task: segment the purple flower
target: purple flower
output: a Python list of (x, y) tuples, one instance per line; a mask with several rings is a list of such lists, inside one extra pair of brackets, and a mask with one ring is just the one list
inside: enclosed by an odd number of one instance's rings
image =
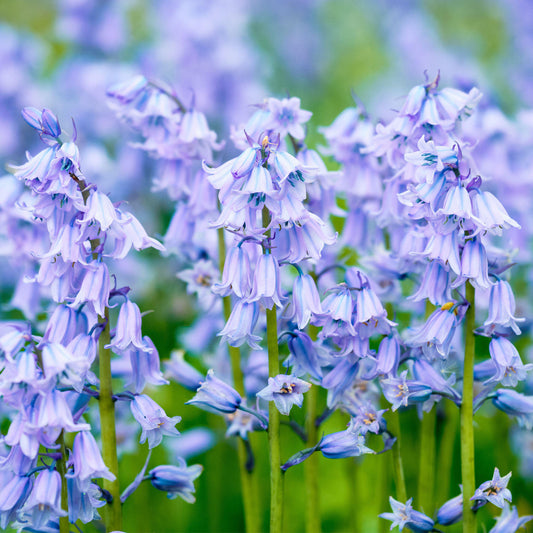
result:
[(281, 290), (279, 265), (277, 259), (270, 253), (260, 255), (257, 262), (254, 274), (252, 286), (252, 291), (248, 299), (251, 302), (259, 301), (265, 308), (270, 309), (275, 305), (282, 307), (282, 302), (285, 298), (282, 294)]
[(279, 132), (282, 136), (289, 134), (296, 139), (302, 139), (306, 136), (304, 130), (301, 124), (305, 123), (311, 118), (312, 113), (308, 111), (300, 109), (300, 99), (295, 97), (279, 100), (275, 98), (269, 98), (267, 101), (267, 106), (270, 113), (270, 119), (268, 123), (269, 128)]
[(307, 392), (310, 388), (312, 384), (290, 375), (282, 374), (274, 377), (269, 377), (268, 382), (268, 386), (257, 393), (257, 396), (267, 401), (273, 401), (281, 414), (288, 416), (291, 409), (294, 404), (301, 408), (303, 401), (303, 393)]
[(388, 401), (392, 404), (392, 410), (395, 411), (401, 406), (405, 407), (409, 404), (418, 403), (422, 403), (429, 399), (432, 392), (432, 388), (424, 383), (417, 381), (406, 379), (407, 373), (406, 370), (401, 373), (400, 377), (391, 377), (387, 379), (383, 379), (381, 382), (383, 393)]
[(516, 416), (518, 418), (519, 424), (529, 430), (533, 429), (533, 396), (527, 396), (510, 389), (504, 389), (502, 388), (495, 391), (492, 401), (497, 408), (510, 415)]
[(485, 383), (500, 382), (505, 386), (515, 387), (519, 381), (526, 379), (526, 372), (533, 368), (533, 364), (524, 365), (517, 350), (511, 342), (504, 337), (494, 337), (489, 344), (489, 350), (491, 359), (495, 366), (495, 375)]
[(141, 314), (138, 306), (128, 299), (120, 308), (115, 334), (111, 343), (105, 347), (123, 351), (133, 346), (134, 347), (141, 350), (146, 350), (148, 349), (142, 337), (141, 326)]
[(441, 306), (452, 299), (451, 295), (450, 274), (449, 270), (437, 261), (429, 261), (417, 292), (407, 298), (416, 301), (429, 299), (432, 304), (436, 306)]
[(130, 382), (134, 384), (136, 393), (140, 393), (144, 388), (146, 383), (157, 385), (163, 385), (169, 383), (163, 376), (160, 369), (160, 361), (158, 352), (150, 338), (144, 335), (143, 340), (147, 349), (141, 350), (135, 348), (128, 350), (132, 371)]
[(480, 238), (475, 237), (467, 241), (464, 246), (461, 257), (461, 272), (459, 276), (452, 285), (452, 289), (458, 287), (468, 278), (475, 288), (479, 289), (486, 289), (490, 287), (491, 283), (488, 277), (488, 262), (486, 250)]
[(184, 351), (175, 350), (171, 354), (170, 360), (164, 361), (165, 371), (166, 375), (189, 390), (196, 391), (200, 385), (203, 379), (203, 375), (191, 365), (184, 360)]
[(489, 533), (514, 533), (523, 527), (528, 522), (533, 519), (533, 515), (523, 516), (525, 517), (519, 517), (516, 507), (514, 505), (511, 510), (509, 505), (506, 504), (502, 513), (498, 518), (496, 523)]
[(513, 219), (509, 215), (499, 200), (491, 193), (487, 191), (481, 191), (475, 188), (472, 198), (473, 214), (478, 224), (484, 229), (492, 230), (495, 234), (501, 234), (501, 229), (506, 229), (511, 227), (520, 228), (520, 225)]
[(249, 256), (243, 246), (236, 246), (229, 249), (224, 263), (224, 267), (222, 275), (222, 282), (213, 285), (213, 292), (222, 296), (228, 296), (233, 291), (237, 297), (244, 298), (249, 295), (251, 288), (251, 273)]
[(349, 428), (343, 431), (330, 434), (322, 438), (317, 447), (325, 457), (332, 459), (350, 457), (355, 457), (363, 454), (372, 453), (376, 453), (364, 445), (365, 437), (359, 432), (359, 427), (350, 424)]
[(461, 520), (462, 518), (463, 495), (461, 494), (444, 503), (437, 512), (436, 522), (442, 525), (451, 525)]
[(484, 323), (484, 326), (494, 328), (495, 326), (510, 327), (517, 336), (521, 332), (516, 322), (523, 322), (525, 318), (518, 318), (514, 316), (516, 309), (515, 298), (511, 287), (507, 281), (501, 280), (497, 280), (491, 287), (489, 302), (489, 315), (487, 319)]
[(199, 387), (195, 396), (185, 404), (197, 405), (196, 406), (207, 411), (217, 413), (233, 413), (238, 409), (242, 401), (241, 397), (235, 389), (214, 376), (214, 372), (211, 368), (207, 374), (206, 380)]
[(505, 505), (505, 500), (512, 502), (512, 497), (511, 492), (507, 489), (507, 485), (510, 479), (512, 473), (511, 472), (502, 478), (500, 475), (498, 468), (495, 468), (492, 480), (484, 482), (477, 488), (471, 500), (474, 500), (478, 503), (490, 502), (494, 505), (503, 509)]
[(294, 314), (291, 318), (295, 320), (299, 329), (303, 329), (308, 324), (312, 314), (322, 314), (322, 308), (320, 299), (316, 285), (312, 277), (306, 274), (301, 274), (296, 277), (293, 285), (292, 302), (293, 310)]
[(85, 491), (89, 488), (91, 478), (103, 478), (113, 481), (115, 477), (104, 463), (97, 444), (92, 434), (88, 431), (81, 431), (76, 436), (73, 443), (72, 452), (69, 462), (73, 465), (74, 472), (68, 475), (76, 478), (79, 484), (80, 490)]
[(156, 489), (167, 492), (167, 496), (171, 499), (175, 498), (179, 496), (190, 504), (195, 502), (193, 481), (200, 476), (203, 468), (201, 465), (187, 466), (184, 459), (178, 457), (178, 466), (172, 465), (162, 465), (152, 469), (149, 473), (149, 477), (152, 484)]
[(416, 533), (420, 533), (432, 531), (434, 527), (434, 523), (432, 519), (420, 512), (413, 510), (411, 503), (413, 498), (410, 498), (404, 505), (393, 498), (389, 496), (389, 500), (393, 513), (383, 513), (379, 515), (382, 518), (392, 521), (391, 530), (396, 526), (398, 526), (401, 532), (405, 527)]
[(134, 417), (141, 426), (142, 430), (140, 441), (142, 445), (148, 438), (148, 444), (150, 449), (160, 444), (164, 435), (175, 436), (179, 435), (178, 430), (174, 427), (182, 418), (178, 416), (169, 418), (164, 411), (156, 402), (146, 395), (141, 395), (136, 395), (130, 404), (131, 411)]
[(396, 375), (399, 363), (400, 355), (400, 344), (396, 336), (392, 335), (385, 337), (381, 341), (378, 350), (376, 366), (371, 375), (373, 377), (380, 375)]
[(209, 310), (213, 305), (216, 300), (216, 297), (212, 290), (214, 282), (218, 278), (219, 274), (218, 270), (211, 261), (203, 260), (199, 260), (194, 264), (192, 268), (183, 270), (178, 273), (177, 277), (187, 283), (187, 293), (192, 294), (197, 293), (199, 302), (202, 309)]
[(110, 280), (107, 266), (103, 263), (98, 262), (94, 263), (89, 263), (86, 267), (86, 272), (79, 290), (74, 301), (71, 305), (76, 307), (83, 303), (90, 303), (95, 312), (103, 318), (105, 315), (105, 310), (108, 305)]
[(368, 431), (377, 434), (383, 431), (386, 427), (386, 423), (382, 416), (388, 409), (377, 410), (370, 401), (365, 401), (359, 405), (357, 409), (357, 413), (353, 421), (358, 427), (362, 435), (365, 435)]
[(241, 346), (245, 341), (253, 349), (257, 350), (261, 349), (257, 342), (261, 340), (261, 337), (257, 336), (252, 333), (259, 316), (259, 305), (255, 302), (246, 302), (241, 300), (234, 306), (226, 324), (222, 331), (218, 334), (232, 346)]
[(61, 508), (61, 478), (59, 473), (54, 470), (43, 470), (38, 474), (31, 492), (22, 510), (23, 513), (27, 515), (34, 528), (41, 528), (50, 520), (58, 517), (67, 515), (66, 511)]
[(302, 376), (308, 373), (311, 378), (321, 381), (322, 377), (322, 370), (317, 349), (314, 343), (306, 333), (299, 331), (295, 331), (290, 334), (287, 342), (290, 353), (290, 355), (285, 365), (292, 367), (292, 374), (298, 376)]

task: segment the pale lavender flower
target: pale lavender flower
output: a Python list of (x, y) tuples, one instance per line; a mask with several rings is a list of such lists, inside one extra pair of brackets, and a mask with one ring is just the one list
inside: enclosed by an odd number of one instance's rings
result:
[(392, 405), (392, 410), (395, 411), (401, 406), (405, 407), (409, 404), (425, 402), (431, 396), (432, 388), (424, 383), (413, 380), (407, 380), (407, 371), (403, 371), (399, 377), (391, 377), (387, 379), (383, 379), (381, 382), (383, 393), (386, 398)]
[(511, 287), (507, 281), (501, 280), (497, 280), (491, 287), (489, 302), (489, 315), (487, 319), (484, 323), (484, 326), (489, 327), (499, 326), (512, 328), (515, 334), (520, 334), (520, 330), (516, 322), (524, 322), (526, 318), (518, 318), (514, 316), (516, 311), (515, 298)]
[(514, 505), (511, 510), (510, 505), (505, 504), (502, 514), (498, 517), (497, 522), (489, 532), (490, 533), (514, 533), (521, 529), (525, 524), (533, 519), (533, 515), (530, 515), (519, 517), (517, 509)]
[(444, 503), (437, 512), (436, 521), (438, 523), (445, 526), (450, 525), (456, 523), (462, 519), (463, 503), (463, 495), (461, 494)]
[(402, 532), (405, 527), (416, 533), (420, 533), (432, 531), (434, 527), (434, 523), (431, 518), (418, 511), (412, 509), (412, 498), (410, 498), (404, 505), (390, 496), (389, 500), (393, 513), (383, 513), (379, 515), (382, 518), (392, 521), (391, 530), (397, 525)]
[(519, 381), (526, 380), (527, 372), (533, 368), (533, 364), (528, 364), (524, 365), (517, 350), (511, 342), (504, 337), (494, 337), (489, 344), (489, 351), (493, 362), (495, 366), (495, 375), (485, 383), (500, 382), (505, 386), (515, 387)]
[(268, 386), (257, 393), (257, 396), (267, 401), (273, 401), (281, 414), (288, 416), (293, 405), (302, 406), (303, 402), (303, 393), (307, 392), (310, 388), (311, 384), (292, 375), (281, 374), (274, 377), (269, 377), (268, 382)]
[(257, 322), (259, 315), (259, 306), (257, 302), (248, 302), (240, 300), (233, 308), (230, 316), (224, 328), (218, 335), (232, 346), (241, 346), (245, 341), (253, 349), (257, 350), (261, 349), (257, 342), (261, 340), (261, 337), (254, 335), (253, 330)]
[(289, 317), (296, 321), (299, 329), (303, 329), (308, 324), (310, 319), (313, 314), (322, 314), (322, 308), (317, 288), (313, 278), (309, 275), (302, 273), (296, 277), (293, 285), (292, 302), (292, 306), (294, 314)]
[(495, 406), (506, 413), (517, 417), (519, 424), (529, 430), (533, 429), (533, 396), (529, 396), (519, 393), (512, 389), (504, 389), (502, 388), (495, 391), (492, 401)]
[(192, 400), (190, 400), (185, 404), (195, 405), (200, 408), (215, 413), (233, 413), (238, 409), (243, 399), (236, 390), (221, 380), (215, 377), (213, 369), (210, 369), (207, 374), (206, 380), (201, 384)]
[(251, 293), (247, 299), (251, 302), (255, 302), (259, 301), (265, 308), (270, 309), (274, 306), (282, 307), (282, 302), (285, 298), (281, 290), (281, 281), (278, 260), (271, 254), (261, 254), (258, 259), (254, 273)]
[(193, 482), (201, 473), (203, 468), (201, 465), (187, 466), (184, 459), (178, 457), (178, 465), (162, 465), (152, 469), (149, 473), (149, 478), (152, 484), (156, 489), (167, 492), (167, 496), (171, 499), (175, 498), (179, 496), (189, 503), (195, 503), (195, 498), (193, 494), (195, 490)]
[(212, 290), (215, 281), (219, 276), (219, 271), (211, 261), (202, 259), (196, 262), (192, 268), (180, 271), (177, 275), (178, 278), (187, 283), (187, 294), (197, 294), (200, 307), (205, 310), (209, 310), (216, 301), (216, 296)]
[(156, 402), (146, 395), (136, 395), (130, 404), (131, 411), (134, 417), (141, 426), (142, 430), (140, 441), (142, 445), (148, 438), (148, 444), (150, 449), (155, 447), (160, 444), (164, 435), (173, 436), (179, 435), (179, 431), (174, 426), (181, 420), (181, 416), (168, 417), (162, 408)]
[(498, 507), (504, 508), (506, 500), (510, 502), (512, 501), (512, 497), (511, 492), (507, 489), (507, 485), (511, 477), (511, 472), (502, 478), (499, 473), (499, 469), (495, 468), (492, 480), (482, 483), (476, 490), (473, 497), (470, 499), (480, 503), (489, 502)]
[(141, 314), (138, 306), (133, 302), (128, 299), (120, 308), (115, 333), (111, 342), (106, 348), (110, 348), (122, 351), (132, 347), (142, 350), (147, 350), (149, 349), (142, 337), (141, 326)]
[(164, 362), (165, 371), (165, 375), (190, 390), (196, 391), (200, 385), (203, 379), (203, 375), (191, 365), (184, 360), (184, 352), (179, 350), (173, 350), (170, 359)]

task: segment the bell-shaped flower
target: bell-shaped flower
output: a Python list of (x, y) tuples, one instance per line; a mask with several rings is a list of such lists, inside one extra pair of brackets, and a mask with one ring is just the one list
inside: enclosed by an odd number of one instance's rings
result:
[(458, 522), (462, 519), (463, 503), (463, 495), (461, 494), (444, 503), (437, 512), (436, 521), (437, 523), (445, 526), (454, 524)]
[(459, 402), (461, 397), (452, 386), (455, 382), (455, 376), (453, 373), (447, 380), (443, 377), (441, 372), (425, 359), (419, 358), (415, 360), (413, 367), (413, 373), (416, 379), (416, 380), (429, 386), (433, 391), (442, 393), (446, 395), (456, 402)]
[(461, 265), (459, 257), (459, 249), (456, 231), (451, 231), (443, 234), (437, 233), (432, 235), (423, 252), (411, 252), (412, 255), (421, 255), (433, 260), (438, 260), (444, 265), (448, 265), (457, 275), (461, 275)]
[(39, 529), (43, 527), (49, 520), (57, 520), (58, 517), (67, 515), (67, 512), (61, 508), (61, 476), (57, 471), (48, 469), (40, 472), (36, 479), (31, 492), (22, 510), (29, 520), (34, 528)]
[(89, 303), (96, 313), (103, 318), (105, 315), (105, 310), (108, 305), (110, 281), (109, 272), (106, 264), (98, 261), (90, 263), (86, 266), (86, 272), (79, 290), (74, 301), (71, 305), (76, 307), (83, 303)]
[(270, 97), (267, 101), (267, 107), (270, 114), (268, 128), (278, 132), (282, 136), (289, 134), (297, 140), (304, 139), (305, 133), (302, 125), (311, 119), (312, 113), (308, 111), (300, 109), (300, 99), (296, 97), (278, 99)]
[(312, 314), (322, 314), (322, 308), (317, 288), (314, 280), (310, 275), (302, 273), (295, 278), (293, 286), (292, 303), (293, 314), (290, 318), (296, 321), (299, 329), (305, 328), (309, 322)]
[(71, 477), (76, 478), (82, 491), (86, 491), (89, 487), (91, 478), (104, 478), (113, 481), (115, 477), (104, 463), (97, 444), (92, 434), (88, 431), (81, 431), (75, 436), (72, 448), (72, 454), (68, 462), (73, 465), (74, 471), (67, 475)]
[(283, 306), (282, 302), (285, 298), (282, 293), (279, 266), (278, 262), (272, 254), (268, 253), (259, 255), (254, 274), (251, 293), (248, 299), (251, 302), (259, 301), (265, 308), (270, 309), (275, 305), (279, 307)]
[(133, 302), (128, 299), (122, 305), (119, 312), (115, 333), (110, 344), (106, 345), (107, 348), (123, 351), (131, 347), (134, 347), (141, 350), (145, 350), (150, 349), (146, 345), (142, 337), (141, 325), (142, 321), (139, 307)]
[(398, 368), (400, 356), (400, 343), (398, 339), (395, 335), (389, 335), (382, 339), (379, 346), (376, 361), (376, 365), (370, 375), (372, 378), (380, 375), (387, 376), (395, 376)]
[(523, 322), (526, 318), (519, 318), (515, 317), (516, 307), (515, 298), (511, 287), (507, 281), (503, 280), (497, 280), (491, 287), (489, 302), (489, 315), (487, 319), (484, 323), (484, 326), (491, 327), (499, 326), (512, 328), (513, 332), (518, 335), (521, 331), (516, 322)]
[(375, 452), (364, 445), (365, 438), (361, 433), (358, 426), (351, 423), (346, 430), (326, 435), (322, 438), (317, 447), (325, 457), (332, 459), (351, 457), (356, 457), (361, 455)]
[(203, 379), (203, 375), (191, 365), (184, 360), (184, 352), (179, 350), (172, 351), (169, 360), (164, 361), (165, 375), (183, 386), (189, 390), (196, 391), (200, 385)]
[(181, 416), (168, 417), (165, 412), (156, 402), (146, 395), (142, 394), (134, 397), (130, 404), (131, 411), (134, 417), (141, 426), (142, 430), (140, 441), (142, 445), (148, 438), (148, 443), (150, 450), (160, 444), (164, 435), (173, 436), (179, 435), (179, 431), (174, 426), (181, 420)]
[(488, 277), (488, 261), (485, 247), (479, 238), (474, 237), (466, 242), (461, 255), (461, 271), (459, 276), (452, 285), (452, 288), (460, 287), (468, 278), (477, 289), (486, 289), (490, 287), (491, 283)]
[(291, 375), (280, 374), (274, 377), (269, 377), (268, 384), (269, 385), (256, 394), (260, 398), (267, 401), (273, 401), (281, 414), (288, 416), (293, 405), (302, 406), (303, 402), (303, 393), (307, 392), (310, 388), (311, 384), (296, 377)]
[(472, 219), (472, 203), (467, 188), (460, 183), (449, 188), (445, 198), (443, 207), (437, 211), (437, 214), (444, 214), (449, 216), (453, 216), (465, 219)]
[(475, 189), (472, 195), (473, 213), (477, 224), (484, 229), (491, 230), (497, 234), (501, 234), (501, 230), (512, 227), (517, 228), (521, 227), (515, 220), (510, 217), (502, 204), (491, 192)]
[(209, 310), (213, 305), (216, 300), (216, 297), (212, 290), (214, 281), (218, 278), (219, 274), (218, 270), (211, 261), (203, 260), (198, 261), (189, 269), (181, 270), (177, 275), (178, 278), (187, 283), (187, 294), (197, 294), (200, 307), (205, 310)]
[(84, 229), (90, 224), (96, 222), (100, 225), (100, 229), (105, 233), (117, 219), (117, 213), (115, 207), (107, 195), (96, 190), (92, 190), (86, 204), (85, 212), (81, 224)]
[(383, 415), (388, 409), (377, 410), (371, 402), (367, 400), (362, 402), (357, 408), (357, 412), (351, 414), (354, 416), (353, 421), (357, 426), (362, 435), (366, 435), (367, 431), (376, 434), (383, 432), (386, 428), (386, 422), (383, 417)]
[(341, 285), (330, 293), (322, 302), (323, 316), (317, 319), (317, 324), (323, 326), (323, 333), (325, 337), (335, 334), (349, 334), (355, 336), (356, 334), (352, 321), (352, 315), (354, 307), (354, 302), (349, 288)]
[(69, 343), (76, 335), (82, 331), (87, 331), (87, 320), (85, 315), (64, 304), (59, 304), (54, 310), (48, 321), (45, 332), (43, 336), (42, 342), (47, 342), (60, 343), (65, 345)]
[(189, 503), (194, 503), (195, 499), (194, 495), (195, 489), (193, 481), (200, 476), (203, 468), (201, 465), (194, 465), (188, 468), (184, 459), (178, 457), (178, 465), (161, 465), (151, 470), (148, 475), (152, 484), (156, 489), (167, 492), (167, 496), (171, 499), (179, 496)]
[(31, 476), (23, 475), (24, 476), (14, 475), (8, 480), (4, 478), (2, 487), (0, 490), (0, 527), (5, 530), (10, 522), (14, 521), (18, 512), (25, 502), (29, 495), (32, 488), (32, 484), (33, 480)]
[(422, 346), (424, 350), (429, 345), (435, 348), (437, 352), (442, 358), (446, 358), (449, 352), (452, 339), (458, 324), (457, 318), (453, 308), (453, 302), (450, 302), (433, 312), (423, 325), (411, 331), (408, 337), (408, 343), (412, 346)]
[(262, 349), (257, 343), (262, 338), (253, 334), (253, 330), (257, 322), (259, 315), (259, 305), (255, 302), (248, 302), (241, 300), (234, 306), (225, 326), (222, 331), (218, 334), (220, 336), (232, 346), (241, 346), (245, 341), (253, 349), (258, 350)]
[(46, 433), (46, 435), (40, 435), (46, 437), (47, 442), (51, 440), (55, 441), (62, 429), (68, 432), (91, 430), (88, 424), (74, 422), (72, 412), (67, 402), (67, 393), (57, 390), (51, 390), (51, 391), (39, 397), (36, 404), (37, 414), (36, 426)]
[(88, 483), (88, 487), (82, 491), (76, 478), (71, 477), (67, 477), (68, 497), (68, 502), (69, 522), (74, 523), (78, 520), (85, 524), (100, 518), (96, 510), (98, 508), (103, 507), (106, 503), (102, 496), (102, 492), (99, 486), (94, 483)]
[(527, 372), (533, 368), (533, 364), (528, 364), (524, 365), (516, 348), (509, 340), (504, 337), (494, 337), (489, 344), (489, 351), (495, 367), (495, 375), (485, 383), (499, 382), (505, 386), (515, 387), (518, 382), (526, 379)]
[(133, 348), (128, 351), (132, 370), (130, 383), (134, 384), (134, 389), (136, 393), (141, 393), (147, 383), (154, 385), (163, 385), (169, 383), (163, 376), (160, 369), (160, 361), (158, 352), (150, 338), (144, 335), (143, 340), (147, 349), (141, 350)]
[(317, 348), (311, 338), (306, 333), (299, 331), (295, 331), (290, 334), (287, 342), (290, 353), (289, 357), (285, 364), (292, 368), (292, 375), (301, 376), (308, 374), (312, 378), (319, 381), (322, 379), (322, 370), (319, 356)]
[(533, 396), (527, 396), (512, 389), (508, 389), (500, 388), (494, 392), (492, 400), (493, 403), (497, 408), (510, 415), (516, 416), (520, 425), (528, 430), (533, 429)]
[(451, 291), (450, 274), (449, 270), (438, 261), (429, 261), (426, 266), (426, 270), (420, 284), (420, 286), (416, 293), (407, 298), (414, 301), (419, 301), (427, 299), (435, 306), (440, 306), (451, 300)]
[(233, 291), (238, 298), (245, 298), (249, 295), (251, 288), (251, 273), (249, 256), (243, 246), (236, 246), (229, 249), (224, 263), (224, 267), (222, 275), (222, 282), (214, 284), (212, 287), (213, 292), (222, 296), (228, 296)]
[(214, 372), (211, 368), (207, 374), (206, 380), (199, 387), (195, 396), (185, 404), (194, 405), (202, 409), (216, 414), (223, 413), (233, 413), (238, 409), (242, 401), (240, 394), (232, 387), (214, 376)]
[(422, 403), (429, 399), (432, 393), (432, 388), (424, 383), (413, 380), (407, 380), (407, 369), (401, 373), (400, 377), (391, 377), (387, 379), (383, 379), (381, 382), (383, 393), (386, 398), (392, 405), (392, 410), (395, 411), (400, 407), (405, 407), (408, 405)]
[(511, 492), (507, 489), (507, 485), (511, 477), (511, 472), (502, 478), (499, 473), (499, 469), (495, 468), (492, 480), (482, 483), (476, 490), (473, 497), (470, 499), (482, 504), (488, 502), (489, 502), (498, 507), (504, 508), (506, 500), (510, 502), (512, 501), (512, 497)]
[(416, 533), (420, 533), (433, 531), (434, 527), (434, 521), (429, 517), (418, 511), (412, 509), (412, 498), (410, 498), (404, 505), (390, 496), (389, 500), (393, 513), (383, 513), (378, 516), (392, 522), (391, 529), (398, 525), (400, 531), (403, 531), (404, 527)]
[(519, 517), (517, 509), (514, 505), (511, 510), (510, 505), (506, 504), (502, 513), (498, 518), (497, 522), (489, 532), (490, 533), (515, 533), (520, 529), (522, 529), (525, 524), (533, 519), (533, 515), (528, 515), (523, 517)]

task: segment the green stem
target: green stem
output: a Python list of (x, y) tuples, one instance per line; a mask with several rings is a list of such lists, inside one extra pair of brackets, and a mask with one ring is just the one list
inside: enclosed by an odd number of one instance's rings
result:
[(419, 467), (418, 494), (418, 505), (424, 513), (431, 516), (434, 510), (435, 468), (436, 442), (436, 437), (435, 433), (436, 427), (436, 406), (428, 413), (424, 413), (421, 423), (420, 448), (419, 456), (420, 460)]
[(62, 431), (59, 438), (61, 458), (57, 463), (57, 469), (61, 477), (61, 509), (67, 512), (67, 515), (59, 517), (59, 533), (69, 533), (70, 528), (69, 524), (68, 507), (68, 491), (66, 473), (66, 467), (67, 455), (64, 434)]
[(115, 477), (113, 481), (103, 479), (103, 488), (110, 493), (112, 500), (104, 509), (105, 524), (107, 532), (122, 530), (122, 510), (121, 506), (119, 480), (115, 418), (115, 407), (113, 399), (111, 365), (111, 351), (104, 346), (110, 343), (109, 311), (106, 307), (105, 314), (106, 325), (99, 338), (99, 368), (100, 390), (99, 404), (101, 428), (103, 458), (106, 465)]
[[(238, 437), (237, 442), (238, 461), (240, 474), (245, 527), (247, 533), (257, 533), (260, 529), (260, 514), (258, 510), (257, 499), (255, 496), (254, 483), (254, 473), (247, 470), (246, 466), (247, 460), (247, 454), (244, 442)], [(239, 348), (228, 345), (228, 350), (232, 367), (233, 381), (234, 388), (242, 395), (245, 393), (243, 373), (241, 367), (241, 356)], [(226, 248), (223, 228), (218, 228), (218, 242), (219, 264), (220, 272), (222, 273), (226, 256)], [(227, 321), (231, 313), (231, 297), (227, 296), (223, 298), (223, 312), (225, 321)]]
[[(270, 456), (271, 496), (270, 533), (281, 533), (282, 529), (283, 501), (283, 481), (281, 468), (280, 433), (280, 414), (273, 401), (269, 403), (269, 422), (268, 435)], [(266, 310), (267, 329), (267, 339), (269, 370), (269, 375), (272, 377), (279, 375), (279, 354), (277, 324), (277, 310), (274, 305), (273, 308)]]
[(463, 379), (463, 391), (460, 416), (461, 426), (461, 467), (463, 491), (463, 533), (476, 533), (476, 515), (470, 509), (470, 499), (475, 491), (474, 441), (473, 412), (473, 372), (475, 353), (475, 338), (474, 334), (475, 324), (475, 288), (467, 281), (466, 288), (466, 299), (470, 303), (465, 318), (465, 345)]
[(396, 490), (396, 494), (397, 500), (403, 503), (407, 502), (407, 496), (403, 466), (401, 455), (401, 434), (399, 416), (398, 410), (395, 412), (391, 412), (389, 418), (389, 426), (392, 433), (397, 439), (392, 448), (393, 473)]
[[(306, 496), (306, 522), (305, 529), (306, 533), (319, 533), (321, 529), (318, 478), (318, 454), (312, 454), (304, 463), (304, 469)], [(306, 409), (307, 409), (305, 426), (307, 435), (307, 443), (309, 447), (315, 446), (318, 441), (318, 429), (315, 422), (317, 415), (317, 397), (318, 387), (313, 385), (306, 394)]]
[[(445, 418), (440, 444), (438, 462), (440, 471), (445, 472), (451, 472), (454, 455), (454, 447), (458, 424), (459, 411), (454, 403), (450, 402), (445, 402), (444, 407), (444, 414)], [(443, 504), (450, 498), (450, 476), (441, 476), (437, 488), (437, 492), (436, 503), (438, 507)]]

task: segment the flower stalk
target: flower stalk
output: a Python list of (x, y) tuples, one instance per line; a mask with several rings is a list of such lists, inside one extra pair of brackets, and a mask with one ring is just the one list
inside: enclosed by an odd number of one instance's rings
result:
[(62, 432), (59, 438), (61, 457), (57, 463), (57, 469), (61, 477), (61, 509), (67, 512), (66, 516), (59, 516), (59, 533), (69, 533), (70, 529), (68, 511), (68, 491), (66, 473), (67, 452), (65, 443), (64, 432)]
[(463, 390), (460, 421), (461, 433), (461, 467), (463, 491), (463, 533), (476, 533), (476, 514), (472, 512), (470, 499), (474, 494), (476, 488), (475, 481), (474, 448), (473, 405), (474, 364), (475, 352), (475, 290), (471, 283), (466, 283), (466, 299), (470, 303), (465, 318), (465, 345), (463, 379)]
[(122, 512), (120, 495), (115, 418), (115, 408), (113, 399), (111, 365), (111, 350), (104, 347), (110, 343), (109, 311), (106, 307), (105, 314), (106, 324), (99, 338), (98, 346), (99, 356), (99, 369), (100, 391), (99, 406), (102, 441), (102, 455), (106, 465), (115, 477), (113, 481), (103, 479), (103, 488), (108, 491), (111, 496), (111, 500), (104, 509), (105, 523), (107, 532), (122, 530)]

